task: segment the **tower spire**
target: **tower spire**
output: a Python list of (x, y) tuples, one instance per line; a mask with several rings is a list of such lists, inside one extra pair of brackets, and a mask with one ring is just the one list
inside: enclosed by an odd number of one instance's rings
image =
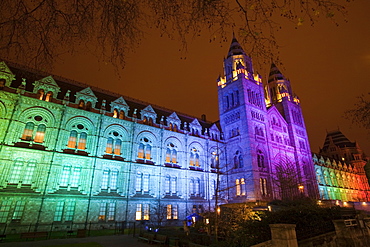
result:
[(228, 58), (234, 55), (246, 55), (246, 54), (241, 46), (237, 40), (234, 34), (234, 31), (233, 33), (233, 37), (229, 50), (227, 57)]

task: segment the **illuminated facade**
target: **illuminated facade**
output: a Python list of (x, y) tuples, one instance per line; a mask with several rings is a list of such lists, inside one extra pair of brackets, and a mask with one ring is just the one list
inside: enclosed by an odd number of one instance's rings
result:
[(368, 180), (365, 173), (364, 167), (366, 164), (366, 158), (367, 158), (356, 142), (351, 142), (338, 130), (334, 131), (328, 132), (323, 147), (318, 154), (313, 156), (317, 180), (319, 186), (320, 198), (326, 200), (357, 201), (363, 201), (368, 202), (370, 198), (369, 190), (370, 191)]
[(218, 204), (249, 201), (266, 201), (303, 195), (319, 198), (319, 190), (305, 126), (299, 100), (293, 93), (290, 83), (274, 65), (264, 88), (261, 78), (254, 74), (251, 60), (234, 38), (224, 63), (225, 77), (218, 79), (218, 89), (220, 122), (213, 123), (157, 106), (73, 81), (39, 72), (10, 63), (0, 62), (0, 225), (12, 225), (12, 229), (28, 228), (30, 224), (52, 224), (60, 229), (72, 223), (85, 225), (89, 222), (98, 222), (102, 225), (117, 221), (149, 220), (178, 224), (190, 213), (213, 209), (217, 198)]

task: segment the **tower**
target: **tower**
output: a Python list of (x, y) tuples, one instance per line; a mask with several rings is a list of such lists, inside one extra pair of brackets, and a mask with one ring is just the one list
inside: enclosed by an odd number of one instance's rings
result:
[[(297, 175), (299, 191), (305, 195), (313, 198), (317, 198), (317, 187), (309, 142), (304, 120), (299, 97), (293, 93), (290, 81), (282, 74), (275, 64), (272, 64), (269, 75), (268, 82), (265, 88), (266, 96), (266, 104), (269, 110), (275, 107), (285, 121), (287, 129), (282, 128), (282, 133), (288, 134), (286, 143), (289, 147), (285, 150), (286, 156), (290, 156), (288, 161), (295, 166)], [(272, 131), (278, 130), (273, 121), (272, 122)], [(276, 160), (276, 155), (271, 157)]]
[(224, 77), (218, 79), (218, 92), (220, 123), (223, 130), (226, 143), (227, 160), (225, 165), (224, 170), (227, 175), (228, 185), (228, 200), (238, 202), (250, 200), (253, 201), (265, 198), (272, 195), (268, 193), (270, 185), (267, 176), (263, 177), (262, 173), (268, 173), (268, 163), (266, 145), (266, 106), (264, 100), (263, 86), (260, 77), (254, 73), (251, 58), (247, 56), (235, 37), (234, 37), (231, 43), (230, 49), (224, 62)]

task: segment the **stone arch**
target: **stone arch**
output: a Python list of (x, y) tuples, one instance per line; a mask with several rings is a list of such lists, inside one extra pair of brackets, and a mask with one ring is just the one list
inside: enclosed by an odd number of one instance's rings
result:
[(54, 126), (56, 121), (55, 122), (55, 117), (53, 113), (49, 110), (45, 108), (41, 107), (32, 107), (24, 110), (20, 113), (20, 121), (24, 123), (28, 122), (31, 119), (36, 116), (40, 116), (44, 118), (45, 122), (47, 122), (47, 126), (50, 127)]
[(92, 134), (95, 129), (94, 123), (89, 119), (85, 117), (81, 116), (76, 116), (69, 119), (66, 124), (66, 128), (67, 130), (71, 130), (72, 129), (74, 125), (82, 124), (87, 130), (89, 134)]

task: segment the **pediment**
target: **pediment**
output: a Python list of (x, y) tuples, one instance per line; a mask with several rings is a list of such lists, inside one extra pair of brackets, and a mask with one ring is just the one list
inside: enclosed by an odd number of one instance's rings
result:
[(149, 105), (142, 110), (143, 112), (156, 114), (156, 113), (151, 105)]
[(202, 127), (199, 122), (198, 119), (195, 118), (190, 124), (191, 127), (196, 128), (201, 128)]
[(209, 129), (210, 131), (215, 132), (220, 132), (216, 124), (213, 124)]
[(177, 114), (175, 113), (177, 112), (173, 112), (170, 116), (167, 117), (167, 119), (175, 121), (181, 121)]
[(49, 91), (53, 92), (55, 95), (60, 92), (60, 88), (52, 76), (47, 76), (33, 83), (34, 87), (33, 92), (36, 93), (41, 89), (42, 89), (46, 92), (45, 93)]
[(127, 106), (127, 104), (123, 97), (122, 96), (118, 98), (112, 102), (112, 103), (124, 106)]
[(87, 96), (93, 98), (97, 98), (90, 87), (86, 88), (76, 93), (77, 96), (77, 94)]

